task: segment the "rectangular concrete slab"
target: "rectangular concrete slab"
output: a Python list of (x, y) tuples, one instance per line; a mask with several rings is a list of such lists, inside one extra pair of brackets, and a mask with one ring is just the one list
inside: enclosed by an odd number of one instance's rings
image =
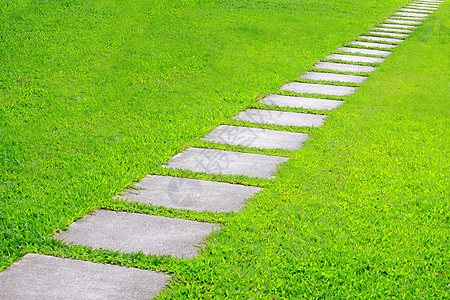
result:
[(352, 41), (348, 43), (352, 45), (358, 45), (364, 47), (370, 48), (374, 48), (391, 49), (397, 47), (397, 45), (386, 44), (378, 43), (367, 42), (359, 41)]
[(416, 21), (399, 20), (393, 19), (386, 19), (385, 22), (397, 24), (412, 25), (419, 25), (423, 23), (424, 22)]
[(351, 62), (370, 63), (382, 63), (386, 60), (383, 58), (378, 58), (362, 56), (354, 55), (353, 55), (332, 54), (325, 57), (327, 59), (334, 59), (341, 60), (347, 62)]
[(421, 8), (406, 8), (408, 7), (399, 9), (399, 11), (405, 12), (420, 13), (426, 13), (430, 14), (434, 12), (434, 10)]
[(376, 50), (359, 48), (345, 47), (341, 47), (336, 50), (338, 51), (346, 52), (350, 53), (354, 53), (370, 55), (384, 56), (388, 56), (393, 53), (390, 51)]
[(394, 24), (382, 23), (378, 25), (383, 27), (390, 28), (395, 28), (410, 29), (414, 29), (418, 28), (418, 26), (408, 25)]
[(367, 32), (370, 34), (381, 36), (393, 37), (396, 38), (396, 37), (401, 38), (405, 38), (409, 36), (409, 34), (399, 33), (386, 32), (372, 31)]
[(301, 97), (281, 95), (269, 95), (258, 102), (269, 105), (276, 105), (282, 107), (290, 107), (311, 109), (322, 110), (330, 110), (335, 109), (343, 103), (343, 101), (314, 98)]
[(405, 6), (406, 7), (401, 9), (401, 10), (410, 9), (417, 10), (421, 10), (432, 11), (433, 12), (439, 8), (435, 6), (426, 5), (412, 4), (409, 5)]
[(124, 200), (147, 204), (156, 205), (180, 209), (186, 209), (196, 211), (209, 211), (216, 212), (239, 211), (243, 206), (246, 200), (261, 190), (261, 188), (227, 183), (184, 178), (167, 176), (149, 175), (135, 185), (136, 189), (126, 191), (118, 198)]
[(204, 223), (187, 220), (150, 215), (102, 210), (98, 210), (93, 213), (87, 215), (81, 219), (70, 225), (69, 229), (56, 234), (54, 237), (63, 241), (69, 243), (97, 248), (109, 249), (128, 253), (141, 251), (145, 254), (162, 255), (171, 255), (175, 257), (191, 258), (198, 254), (197, 245), (208, 235), (214, 230), (219, 229), (217, 225), (208, 223)]
[(102, 264), (29, 253), (0, 273), (0, 299), (44, 299), (49, 300), (72, 299), (149, 299), (155, 297), (164, 286), (169, 276), (165, 274), (144, 270), (113, 265)]
[(408, 17), (423, 17), (425, 18), (429, 16), (429, 14), (423, 13), (406, 12), (402, 12), (401, 11), (393, 13), (396, 15)]
[(356, 89), (355, 87), (339, 86), (319, 84), (293, 82), (283, 85), (281, 88), (281, 90), (291, 91), (296, 93), (315, 94), (327, 95), (338, 96), (344, 96), (348, 95), (353, 94)]
[(233, 119), (252, 122), (257, 123), (272, 124), (286, 126), (296, 126), (319, 127), (323, 125), (324, 119), (328, 116), (322, 115), (301, 113), (291, 112), (282, 112), (274, 113), (270, 110), (252, 109), (248, 109), (243, 111), (236, 116), (233, 117)]
[(404, 41), (403, 39), (385, 38), (381, 37), (367, 36), (359, 36), (358, 38), (370, 41), (380, 42), (395, 43), (400, 43)]
[(414, 31), (412, 30), (402, 29), (390, 28), (374, 27), (371, 29), (374, 30), (378, 32), (381, 31), (387, 32), (404, 33), (411, 33)]
[(370, 66), (365, 66), (349, 64), (340, 63), (326, 62), (320, 62), (312, 66), (315, 68), (325, 70), (329, 70), (341, 72), (350, 72), (354, 73), (367, 72), (372, 72), (376, 70), (378, 68)]
[(182, 169), (213, 174), (246, 175), (244, 176), (263, 178), (274, 178), (273, 174), (277, 171), (277, 166), (289, 159), (284, 157), (247, 153), (212, 149), (192, 148), (188, 149), (176, 155), (169, 160), (167, 167)]
[(364, 76), (348, 75), (331, 73), (315, 72), (308, 72), (304, 75), (299, 76), (299, 78), (313, 80), (331, 81), (338, 82), (360, 83), (361, 83), (367, 79), (368, 78)]
[(297, 150), (301, 148), (304, 142), (308, 139), (308, 135), (303, 133), (289, 132), (258, 128), (235, 126), (225, 125), (221, 125), (208, 134), (202, 140), (219, 143), (244, 146), (245, 147), (253, 147), (265, 149), (274, 149)]
[(391, 16), (391, 18), (402, 20), (407, 20), (422, 21), (426, 19), (427, 18), (415, 17), (409, 17), (401, 16), (393, 15), (395, 16)]

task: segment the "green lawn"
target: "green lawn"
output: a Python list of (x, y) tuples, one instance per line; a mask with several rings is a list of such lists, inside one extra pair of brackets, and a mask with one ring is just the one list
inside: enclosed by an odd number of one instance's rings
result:
[[(450, 261), (449, 164), (449, 98), (448, 45), (449, 9), (446, 3), (420, 28), (336, 111), (331, 113), (324, 126), (318, 129), (288, 128), (314, 134), (302, 150), (294, 152), (250, 150), (293, 157), (272, 181), (251, 179), (240, 176), (217, 176), (167, 170), (158, 167), (176, 153), (191, 145), (214, 146), (196, 140), (219, 124), (232, 122), (229, 117), (248, 107), (260, 107), (256, 101), (302, 73), (317, 61), (388, 16), (407, 1), (347, 1), (343, 0), (313, 1), (163, 1), (128, 1), (123, 4), (112, 1), (50, 1), (1, 2), (0, 64), (0, 196), (1, 270), (29, 251), (170, 272), (175, 279), (160, 298), (204, 298), (281, 299), (314, 298), (449, 298)], [(209, 239), (208, 246), (198, 259), (188, 260), (120, 253), (77, 246), (67, 246), (48, 238), (97, 207), (224, 223), (224, 228)], [(168, 174), (250, 184), (267, 187), (241, 212), (224, 214), (199, 213), (113, 201), (111, 197), (149, 173)]]

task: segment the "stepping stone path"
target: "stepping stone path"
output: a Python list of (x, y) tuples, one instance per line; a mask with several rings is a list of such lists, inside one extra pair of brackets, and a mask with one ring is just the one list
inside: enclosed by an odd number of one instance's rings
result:
[[(319, 62), (312, 67), (316, 69), (298, 77), (311, 82), (290, 82), (282, 86), (280, 90), (303, 94), (304, 97), (271, 94), (259, 101), (260, 105), (267, 105), (274, 109), (246, 109), (231, 119), (247, 122), (243, 126), (220, 125), (201, 139), (214, 148), (217, 144), (268, 149), (298, 150), (309, 137), (301, 131), (303, 127), (317, 127), (323, 125), (326, 115), (283, 111), (287, 108), (300, 108), (314, 110), (328, 110), (335, 109), (344, 102), (326, 98), (347, 96), (354, 93), (358, 87), (332, 84), (320, 84), (324, 82), (361, 84), (367, 77), (339, 73), (367, 73), (375, 71), (375, 67), (348, 63), (382, 63), (403, 40), (443, 3), (443, 1), (413, 1), (367, 32), (370, 36), (363, 35), (357, 38), (365, 41), (349, 41), (347, 46), (338, 48), (335, 53), (328, 55), (325, 59), (342, 61), (343, 63)], [(81, 298), (124, 299), (148, 299), (158, 294), (164, 287), (170, 277), (165, 274), (144, 270), (29, 253), (0, 273), (0, 299), (58, 299)], [(198, 254), (198, 246), (213, 230), (220, 230), (219, 225), (182, 219), (135, 213), (98, 210), (71, 224), (67, 230), (58, 233), (53, 237), (67, 243), (122, 252), (142, 252), (149, 255), (170, 255), (176, 258), (195, 258)], [(260, 192), (261, 188), (228, 183), (168, 176), (148, 175), (131, 190), (126, 191), (117, 197), (117, 201), (137, 202), (143, 205), (156, 205), (177, 209), (201, 212), (208, 211), (218, 213), (239, 211), (253, 195)], [(172, 168), (212, 174), (242, 175), (251, 177), (271, 179), (275, 176), (278, 167), (290, 159), (285, 157), (224, 150), (200, 148), (190, 148), (172, 157), (164, 167), (168, 170)], [(295, 126), (297, 132), (259, 128), (269, 125)]]

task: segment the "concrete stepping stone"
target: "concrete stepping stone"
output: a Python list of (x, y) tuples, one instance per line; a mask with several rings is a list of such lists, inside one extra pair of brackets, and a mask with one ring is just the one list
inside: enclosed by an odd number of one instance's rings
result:
[(283, 85), (280, 90), (284, 90), (291, 91), (296, 93), (317, 94), (327, 95), (340, 96), (344, 96), (348, 95), (353, 94), (356, 89), (355, 87), (338, 86), (330, 85), (317, 84), (307, 83), (294, 82)]
[(426, 5), (420, 5), (417, 4), (413, 5), (408, 5), (401, 9), (401, 10), (408, 9), (424, 10), (429, 11), (434, 11), (438, 9), (438, 7)]
[(308, 72), (304, 75), (299, 76), (299, 78), (313, 80), (318, 80), (329, 81), (340, 82), (357, 83), (361, 83), (367, 79), (367, 77), (363, 76), (350, 75), (338, 74), (331, 73), (315, 72)]
[(323, 125), (324, 119), (328, 116), (322, 115), (301, 113), (291, 112), (281, 112), (281, 114), (273, 114), (271, 110), (252, 109), (248, 109), (243, 111), (236, 116), (233, 117), (233, 119), (244, 121), (247, 121), (255, 123), (259, 123), (279, 125), (286, 126), (296, 126), (319, 127)]
[(398, 10), (405, 12), (422, 13), (426, 13), (430, 14), (434, 12), (432, 9), (415, 8), (411, 8), (405, 7), (406, 8), (402, 8)]
[(335, 109), (343, 103), (343, 101), (314, 98), (301, 97), (281, 95), (269, 95), (258, 102), (263, 104), (270, 105), (276, 105), (282, 107), (288, 107), (301, 108), (321, 110), (330, 110)]
[(201, 139), (203, 140), (213, 142), (235, 145), (239, 145), (247, 147), (253, 147), (265, 149), (274, 149), (297, 150), (301, 148), (303, 143), (308, 139), (308, 135), (303, 133), (288, 132), (258, 128), (235, 126), (225, 125), (221, 125)]
[(373, 27), (372, 30), (381, 31), (391, 32), (404, 33), (410, 33), (414, 32), (412, 30), (402, 29), (389, 28)]
[(385, 21), (389, 23), (401, 24), (412, 25), (419, 25), (423, 23), (424, 22), (416, 21), (399, 20), (395, 19), (386, 19)]
[(358, 38), (371, 41), (381, 42), (396, 43), (400, 43), (404, 41), (405, 40), (400, 39), (388, 38), (381, 37), (365, 36), (359, 36)]
[(422, 21), (426, 19), (427, 18), (417, 17), (411, 17), (399, 16), (395, 15), (390, 17), (398, 20), (405, 20)]
[(170, 255), (180, 258), (190, 258), (197, 255), (197, 248), (193, 245), (202, 242), (203, 238), (208, 235), (214, 230), (219, 229), (217, 225), (208, 223), (204, 223), (187, 220), (170, 218), (158, 216), (133, 213), (109, 211), (105, 210), (98, 210), (93, 213), (86, 216), (72, 224), (68, 230), (58, 233), (54, 237), (68, 243), (93, 247), (120, 251), (128, 253), (141, 251), (145, 254), (164, 255)]
[(382, 36), (394, 37), (405, 38), (409, 36), (409, 34), (396, 33), (384, 32), (370, 31), (367, 33), (372, 34)]
[(405, 17), (423, 17), (425, 18), (429, 16), (429, 14), (421, 13), (405, 12), (404, 12), (398, 11), (400, 12), (395, 12), (394, 15), (404, 16)]
[(65, 299), (146, 299), (153, 298), (164, 286), (169, 276), (161, 273), (133, 268), (82, 261), (29, 253), (0, 273), (0, 299), (44, 299), (48, 300)]
[(176, 155), (170, 159), (166, 167), (184, 169), (198, 172), (202, 172), (212, 174), (219, 174), (242, 175), (261, 178), (274, 178), (273, 174), (276, 172), (278, 165), (288, 160), (288, 158), (276, 156), (237, 152), (212, 149), (192, 148), (192, 147)]
[(329, 59), (335, 59), (350, 62), (370, 63), (382, 63), (386, 60), (383, 58), (378, 58), (362, 56), (354, 55), (353, 55), (331, 54), (324, 58)]
[(410, 29), (414, 29), (418, 28), (418, 26), (406, 25), (396, 24), (392, 24), (382, 23), (379, 25), (387, 28), (397, 28)]
[(370, 55), (384, 56), (388, 56), (393, 53), (390, 51), (376, 50), (359, 48), (345, 47), (341, 47), (336, 50), (339, 51), (351, 53), (356, 53)]
[(378, 68), (370, 66), (365, 66), (349, 64), (338, 63), (328, 62), (319, 62), (313, 66), (314, 68), (342, 72), (350, 72), (355, 73), (368, 72), (372, 72), (376, 70)]
[(377, 43), (358, 41), (352, 41), (348, 43), (352, 45), (357, 45), (369, 48), (374, 48), (391, 49), (397, 47), (397, 45), (387, 44)]
[(187, 209), (195, 211), (206, 211), (219, 212), (238, 211), (244, 206), (245, 200), (262, 190), (261, 188), (220, 182), (184, 178), (167, 176), (152, 175), (148, 175), (134, 186), (140, 190), (130, 190), (125, 192), (117, 198), (124, 200), (147, 204), (156, 205), (180, 209)]

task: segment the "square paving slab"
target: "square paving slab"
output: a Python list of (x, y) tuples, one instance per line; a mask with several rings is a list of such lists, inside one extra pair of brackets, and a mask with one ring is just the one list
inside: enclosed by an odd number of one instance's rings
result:
[(354, 73), (367, 72), (372, 72), (376, 70), (378, 68), (370, 66), (365, 66), (349, 64), (340, 63), (326, 62), (319, 62), (313, 66), (314, 68), (342, 72), (350, 72)]
[(345, 47), (341, 47), (336, 50), (338, 51), (346, 52), (350, 53), (354, 53), (370, 55), (384, 56), (388, 56), (393, 53), (390, 51), (376, 50), (359, 48)]
[(44, 299), (48, 300), (55, 299), (152, 299), (164, 286), (169, 276), (164, 274), (146, 270), (75, 260), (30, 253), (0, 273), (0, 299)]
[(248, 109), (243, 111), (236, 116), (233, 117), (233, 119), (252, 122), (257, 123), (272, 124), (284, 126), (296, 126), (319, 127), (323, 125), (324, 119), (328, 116), (322, 115), (301, 113), (291, 112), (281, 112), (273, 113), (275, 112), (270, 110), (252, 109)]
[(331, 54), (326, 57), (326, 59), (335, 59), (350, 62), (370, 63), (382, 63), (386, 60), (383, 58), (378, 58), (362, 56), (354, 55), (353, 55)]
[(409, 21), (405, 20), (389, 19), (384, 20), (389, 23), (399, 24), (414, 25), (419, 25), (423, 23), (419, 21)]
[(367, 77), (363, 76), (350, 75), (338, 74), (331, 73), (315, 72), (308, 72), (304, 75), (299, 76), (299, 78), (307, 79), (312, 80), (320, 80), (327, 81), (342, 82), (357, 83), (361, 83), (367, 79)]
[(382, 23), (379, 25), (384, 27), (391, 28), (397, 28), (410, 29), (414, 29), (418, 28), (418, 26), (406, 25), (396, 24), (392, 24)]
[(388, 38), (379, 37), (367, 36), (359, 36), (358, 38), (371, 41), (381, 42), (396, 43), (400, 43), (404, 41), (405, 40), (400, 39)]
[(374, 48), (391, 49), (397, 47), (397, 45), (386, 44), (378, 43), (367, 42), (357, 41), (352, 41), (348, 44), (363, 46), (364, 47), (370, 48)]
[(199, 244), (205, 236), (209, 235), (213, 230), (220, 229), (216, 224), (204, 223), (187, 220), (150, 215), (102, 210), (99, 210), (86, 216), (72, 224), (68, 230), (58, 233), (54, 237), (68, 243), (106, 249), (116, 250), (127, 253), (141, 251), (145, 254), (164, 255), (170, 255), (180, 258), (190, 258), (196, 256), (198, 251), (194, 244)]
[(258, 102), (269, 105), (276, 105), (282, 107), (291, 107), (311, 109), (322, 110), (331, 110), (336, 108), (344, 102), (342, 101), (314, 98), (301, 97), (281, 95), (269, 95)]
[(215, 129), (209, 134), (202, 138), (202, 140), (213, 142), (235, 145), (239, 145), (247, 147), (253, 147), (267, 149), (274, 149), (297, 150), (301, 148), (303, 143), (308, 139), (308, 135), (303, 133), (289, 132), (282, 131), (248, 127), (221, 125)]
[(213, 174), (245, 175), (250, 177), (267, 178), (274, 178), (273, 174), (277, 171), (277, 166), (289, 159), (284, 157), (247, 153), (212, 149), (192, 148), (188, 149), (176, 155), (169, 160), (167, 167), (174, 168), (185, 169), (197, 172), (203, 172)]
[(344, 96), (353, 94), (356, 89), (355, 87), (339, 86), (331, 85), (317, 84), (307, 83), (294, 82), (283, 85), (280, 90), (284, 90), (291, 91), (296, 93), (319, 94), (325, 95)]
[(394, 37), (405, 38), (409, 36), (409, 34), (398, 33), (384, 32), (372, 31), (367, 32), (370, 34), (372, 34), (382, 36)]
[(246, 200), (261, 190), (261, 188), (241, 185), (218, 182), (184, 178), (166, 176), (148, 175), (134, 186), (139, 190), (130, 190), (125, 192), (117, 198), (135, 202), (181, 209), (187, 209), (197, 211), (211, 211), (216, 212), (239, 211), (243, 206)]
[(403, 16), (408, 17), (423, 17), (425, 18), (429, 16), (429, 14), (421, 13), (405, 12), (404, 12), (398, 11), (400, 12), (396, 12), (395, 15)]
[(373, 27), (372, 30), (381, 31), (389, 32), (402, 33), (410, 33), (414, 32), (412, 30), (402, 29), (389, 28)]

